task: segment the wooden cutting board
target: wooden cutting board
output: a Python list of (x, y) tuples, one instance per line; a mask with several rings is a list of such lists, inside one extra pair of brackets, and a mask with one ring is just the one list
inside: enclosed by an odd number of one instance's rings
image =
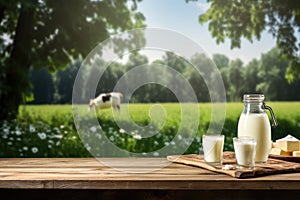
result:
[(230, 164), (235, 168), (228, 170), (222, 169), (222, 166), (216, 167), (210, 165), (205, 162), (202, 155), (193, 154), (183, 155), (177, 155), (167, 156), (167, 159), (172, 162), (194, 166), (204, 168), (214, 172), (223, 173), (231, 176), (237, 178), (247, 178), (260, 176), (273, 174), (284, 173), (295, 173), (300, 172), (300, 163), (295, 163), (277, 159), (269, 158), (266, 164), (256, 164), (255, 168), (251, 170), (247, 169), (235, 169), (236, 163), (234, 152), (223, 152), (223, 165)]

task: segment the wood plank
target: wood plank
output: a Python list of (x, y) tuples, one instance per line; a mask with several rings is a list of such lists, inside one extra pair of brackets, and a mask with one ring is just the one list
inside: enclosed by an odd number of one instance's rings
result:
[[(268, 176), (246, 179), (238, 179), (222, 174), (217, 173), (204, 169), (169, 162), (164, 158), (101, 158), (102, 163), (98, 160), (94, 158), (28, 158), (24, 159), (20, 158), (0, 158), (0, 188), (11, 188), (34, 189), (46, 188), (55, 189), (102, 189), (113, 190), (117, 189), (126, 190), (130, 189), (139, 190), (151, 190), (149, 189), (160, 190), (298, 190), (300, 187), (300, 173), (272, 175)], [(118, 168), (112, 168), (103, 164), (113, 162)], [(167, 165), (163, 168), (155, 168), (162, 163)], [(145, 169), (152, 171), (145, 173), (139, 173)], [(135, 173), (127, 173), (131, 171)]]

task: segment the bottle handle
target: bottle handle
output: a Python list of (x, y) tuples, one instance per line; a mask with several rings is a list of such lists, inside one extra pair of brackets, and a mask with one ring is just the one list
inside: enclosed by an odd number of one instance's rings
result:
[(269, 110), (272, 118), (273, 123), (272, 124), (273, 127), (277, 127), (278, 123), (277, 122), (273, 111), (271, 107), (267, 106), (264, 102), (262, 106), (264, 110), (265, 109)]

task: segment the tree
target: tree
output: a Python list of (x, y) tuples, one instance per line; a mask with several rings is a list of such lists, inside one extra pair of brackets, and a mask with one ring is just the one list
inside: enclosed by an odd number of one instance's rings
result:
[[(76, 57), (81, 54), (83, 57), (92, 50), (94, 46), (105, 39), (111, 34), (130, 29), (143, 26), (144, 17), (141, 13), (137, 12), (137, 3), (141, 0), (132, 0), (130, 3), (125, 0), (120, 1), (110, 0), (101, 1), (89, 0), (74, 0), (70, 1), (66, 0), (62, 1), (56, 0), (12, 0), (8, 1), (0, 0), (0, 55), (1, 53), (0, 68), (1, 73), (0, 80), (0, 119), (13, 118), (17, 113), (18, 107), (24, 100), (29, 89), (29, 69), (44, 66), (53, 71), (66, 65), (69, 61), (70, 56)], [(134, 42), (128, 42), (125, 44), (135, 46)]]
[(172, 52), (166, 52), (163, 56), (162, 60), (164, 61), (164, 65), (165, 65), (175, 70), (180, 73), (182, 73), (186, 68), (188, 64), (184, 57), (183, 58), (179, 56)]
[(101, 93), (107, 93), (113, 91), (118, 81), (124, 73), (124, 65), (123, 67), (120, 63), (114, 62), (109, 65), (103, 73), (100, 80), (99, 80), (97, 89), (96, 94), (97, 95)]
[(244, 83), (245, 88), (245, 92), (250, 93), (257, 93), (257, 86), (261, 81), (262, 80), (258, 77), (259, 71), (259, 61), (255, 59), (252, 59), (247, 65), (245, 69), (245, 85)]
[(285, 71), (288, 66), (288, 62), (283, 60), (278, 59), (280, 53), (279, 49), (275, 48), (274, 48), (268, 52), (267, 53), (262, 55), (259, 64), (259, 71), (258, 76), (261, 80), (259, 84), (257, 86), (257, 90), (260, 91), (265, 94), (269, 101), (270, 100), (285, 100), (285, 98), (288, 98), (289, 94), (289, 87), (290, 89), (288, 82), (284, 79), (284, 75)]
[(226, 67), (222, 68), (221, 67), (220, 72), (223, 82), (226, 93), (226, 99), (229, 100), (230, 98), (229, 99), (230, 95), (230, 91), (231, 79), (229, 77), (229, 69), (230, 71), (229, 67), (224, 68)]
[(220, 54), (214, 54), (213, 56), (213, 60), (216, 65), (219, 68), (217, 69), (221, 69), (225, 67), (228, 67), (229, 63), (229, 59), (226, 55)]
[[(209, 86), (211, 87), (212, 86), (212, 82), (211, 78), (212, 74), (214, 71), (211, 60), (204, 54), (202, 54), (196, 53), (198, 54), (194, 54), (191, 58), (191, 62), (198, 68), (190, 68), (188, 72), (189, 81), (193, 88), (197, 96), (198, 101), (203, 102), (207, 102), (211, 101), (210, 96), (208, 88)], [(214, 91), (209, 91), (212, 92)]]
[(229, 93), (228, 97), (230, 101), (240, 101), (243, 94), (244, 88), (244, 72), (243, 63), (240, 59), (236, 59), (236, 60), (231, 61), (229, 65), (228, 76), (228, 80), (230, 81), (229, 90), (228, 94)]
[(148, 58), (147, 56), (139, 54), (138, 52), (135, 52), (131, 54), (128, 58), (128, 60), (126, 64), (125, 65), (126, 70), (128, 71), (134, 68), (135, 67), (137, 67), (141, 65), (147, 64), (149, 63)]
[(52, 76), (47, 69), (43, 68), (39, 69), (31, 69), (30, 72), (30, 81), (32, 84), (32, 91), (34, 99), (28, 103), (39, 104), (48, 104), (53, 103), (54, 97), (54, 85)]
[[(211, 59), (204, 54), (195, 53), (191, 58), (191, 61), (198, 69), (203, 81), (204, 81), (205, 86), (201, 86), (203, 91), (202, 91), (200, 95), (209, 101), (215, 102), (218, 101), (223, 101), (225, 98), (224, 87), (224, 83), (222, 80), (222, 74), (221, 74), (219, 69)], [(221, 59), (219, 65), (220, 68), (225, 69), (227, 68), (226, 65), (227, 60), (226, 57), (220, 56)], [(224, 64), (224, 65), (225, 66), (221, 67), (220, 66)], [(205, 91), (209, 92), (210, 93), (205, 93)]]
[(124, 79), (122, 80), (126, 83), (122, 86), (126, 85), (126, 87), (121, 88), (123, 89), (124, 99), (125, 99), (132, 102), (145, 102), (146, 96), (147, 91), (145, 91), (147, 87), (141, 87), (141, 89), (138, 89), (133, 93), (134, 95), (130, 97), (129, 95), (134, 91), (131, 90), (133, 90), (136, 84), (139, 80), (143, 79), (144, 76), (147, 76), (147, 74), (140, 74), (140, 76), (132, 76), (132, 73), (126, 73), (129, 72), (136, 67), (146, 65), (148, 65), (149, 61), (147, 56), (146, 55), (142, 55), (137, 52), (132, 52), (132, 53), (128, 58), (127, 62), (124, 66), (125, 70)]
[(261, 33), (266, 30), (272, 34), (276, 39), (277, 45), (281, 52), (281, 56), (289, 61), (289, 66), (286, 71), (286, 77), (290, 82), (294, 80), (297, 74), (300, 76), (300, 37), (299, 39), (300, 31), (300, 6), (299, 1), (295, 0), (286, 1), (278, 0), (257, 1), (247, 0), (206, 0), (212, 4), (209, 9), (203, 14), (199, 16), (199, 21), (201, 24), (209, 22), (209, 30), (214, 38), (216, 38), (216, 43), (221, 43), (225, 41), (225, 37), (231, 39), (231, 48), (240, 48), (241, 42), (241, 38), (245, 38), (252, 42), (253, 38), (260, 39), (261, 37)]
[[(76, 60), (78, 61), (75, 61), (66, 68), (67, 69), (57, 71), (55, 75), (56, 93), (56, 103), (63, 104), (70, 103), (68, 104), (72, 103), (72, 97), (73, 87), (76, 77), (78, 71), (81, 65), (81, 60)], [(83, 78), (81, 72), (80, 74), (78, 74), (81, 76), (76, 78), (82, 80), (81, 82), (83, 83)]]
[(197, 97), (197, 100), (200, 102), (208, 102), (210, 101), (209, 92), (207, 88), (207, 86), (203, 78), (199, 72), (195, 69), (189, 69), (188, 73), (187, 71), (188, 80), (192, 87)]

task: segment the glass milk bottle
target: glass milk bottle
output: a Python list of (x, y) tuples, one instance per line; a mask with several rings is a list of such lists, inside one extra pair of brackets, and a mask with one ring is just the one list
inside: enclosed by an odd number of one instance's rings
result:
[(269, 109), (271, 114), (273, 122), (273, 126), (278, 126), (273, 112), (270, 107), (265, 105), (264, 101), (265, 97), (263, 94), (245, 94), (243, 98), (244, 98), (244, 108), (240, 116), (238, 123), (238, 137), (243, 136), (249, 136), (253, 137), (256, 141), (256, 150), (255, 163), (264, 163), (267, 161), (270, 149), (271, 149), (271, 128), (268, 116), (264, 109)]

